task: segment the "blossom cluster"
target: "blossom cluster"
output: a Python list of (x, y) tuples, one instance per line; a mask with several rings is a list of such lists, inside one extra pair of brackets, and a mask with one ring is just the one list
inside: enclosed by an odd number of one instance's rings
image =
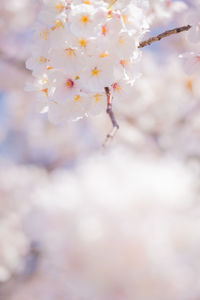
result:
[(109, 87), (116, 101), (124, 95), (133, 84), (136, 77), (134, 70), (134, 65), (140, 57), (140, 51), (138, 47), (141, 38), (148, 29), (148, 23), (138, 1), (113, 1), (93, 0), (89, 1), (83, 0), (43, 0), (43, 8), (40, 12), (38, 21), (35, 27), (34, 44), (31, 58), (28, 59), (26, 64), (27, 68), (33, 71), (33, 75), (36, 79), (34, 86), (29, 86), (28, 89), (34, 89), (39, 91), (40, 104), (48, 114), (50, 121), (57, 123), (65, 119), (75, 119), (93, 113), (95, 114), (106, 108), (106, 97), (105, 88)]

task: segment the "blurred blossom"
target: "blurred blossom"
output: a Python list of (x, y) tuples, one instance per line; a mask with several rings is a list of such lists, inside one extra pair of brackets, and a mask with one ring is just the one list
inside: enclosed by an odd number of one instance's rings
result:
[[(25, 179), (23, 188), (17, 196), (19, 202), (24, 198), (32, 204), (32, 209), (21, 212), (22, 227), (28, 243), (37, 239), (37, 248), (27, 248), (26, 263), (22, 265), (30, 269), (30, 263), (37, 258), (37, 267), (33, 273), (28, 273), (27, 269), (22, 269), (17, 276), (19, 283), (10, 282), (10, 289), (6, 295), (7, 299), (24, 299), (28, 294), (30, 299), (38, 298), (58, 297), (70, 299), (92, 298), (99, 299), (130, 299), (144, 299), (148, 297), (154, 299), (160, 299), (161, 295), (165, 295), (163, 299), (192, 299), (200, 294), (197, 273), (200, 267), (197, 263), (199, 256), (198, 248), (200, 243), (199, 226), (199, 207), (195, 204), (196, 198), (196, 185), (192, 171), (181, 163), (169, 158), (156, 158), (148, 155), (142, 158), (123, 148), (108, 153), (103, 157), (99, 154), (88, 159), (72, 172), (64, 170), (58, 170), (49, 175), (41, 170), (30, 167), (11, 167), (6, 172), (7, 177), (11, 173), (18, 172), (20, 181)], [(20, 186), (16, 177), (11, 186), (13, 191)], [(21, 286), (20, 279), (22, 275), (26, 274), (26, 285)], [(31, 193), (29, 193), (29, 183), (33, 184)], [(55, 284), (56, 277), (60, 281)], [(14, 285), (16, 290), (11, 292)], [(29, 258), (27, 265), (27, 254)]]

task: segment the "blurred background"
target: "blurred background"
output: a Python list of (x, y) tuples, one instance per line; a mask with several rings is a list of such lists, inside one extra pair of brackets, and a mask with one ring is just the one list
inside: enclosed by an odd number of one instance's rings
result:
[[(56, 126), (49, 123), (46, 115), (37, 111), (37, 94), (24, 92), (24, 85), (32, 80), (31, 73), (25, 69), (25, 62), (30, 53), (33, 34), (32, 28), (41, 4), (35, 0), (0, 0), (0, 262), (0, 300), (137, 300), (156, 299), (161, 300), (200, 300), (200, 208), (199, 204), (200, 146), (200, 74), (190, 76), (185, 73), (179, 54), (191, 51), (198, 48), (187, 41), (187, 33), (171, 37), (144, 49), (142, 61), (136, 66), (138, 74), (142, 74), (137, 80), (129, 98), (113, 105), (121, 128), (114, 139), (105, 149), (101, 146), (112, 125), (106, 114)], [(156, 17), (149, 36), (177, 26), (185, 25), (185, 12), (178, 13), (169, 6)], [(187, 0), (189, 7), (194, 3)]]

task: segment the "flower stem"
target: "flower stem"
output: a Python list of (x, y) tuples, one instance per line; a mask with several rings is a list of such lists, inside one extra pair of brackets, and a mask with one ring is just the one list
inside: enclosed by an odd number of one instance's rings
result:
[(115, 117), (115, 115), (112, 109), (112, 97), (111, 92), (109, 87), (105, 87), (105, 91), (107, 96), (107, 109), (106, 111), (109, 116), (113, 127), (110, 133), (108, 135), (107, 133), (106, 139), (103, 145), (104, 147), (108, 142), (108, 141), (112, 139), (115, 135), (117, 131), (119, 128), (119, 126)]

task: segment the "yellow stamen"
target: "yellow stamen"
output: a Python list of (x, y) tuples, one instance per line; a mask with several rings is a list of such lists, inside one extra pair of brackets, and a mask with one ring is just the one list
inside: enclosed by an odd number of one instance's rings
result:
[(47, 30), (45, 31), (41, 31), (40, 33), (40, 37), (43, 39), (47, 40), (48, 39), (49, 31)]
[(48, 84), (49, 86), (49, 80), (47, 78), (43, 78), (39, 80), (39, 84), (44, 85), (44, 84)]
[(70, 48), (66, 48), (68, 49), (65, 49), (65, 53), (70, 56), (76, 56), (76, 52), (75, 49)]
[(46, 88), (41, 91), (46, 94), (47, 98), (48, 96), (48, 88)]
[(107, 26), (105, 25), (103, 26), (102, 27), (102, 34), (105, 36), (107, 34), (108, 30)]
[(191, 91), (189, 92), (193, 92), (193, 80), (194, 82), (193, 78), (189, 78), (186, 82), (186, 87)]
[(98, 94), (96, 94), (93, 96), (96, 102), (99, 102), (101, 100), (102, 96), (103, 95), (96, 93)]
[(125, 60), (122, 60), (121, 59), (120, 64), (124, 67), (127, 65), (128, 61), (129, 60), (123, 59)]
[(87, 24), (90, 20), (88, 16), (86, 15), (82, 17), (81, 20), (81, 21), (83, 24)]
[(108, 10), (107, 18), (112, 18), (112, 10), (110, 10), (109, 12)]
[(109, 54), (106, 50), (105, 52), (102, 52), (99, 57), (104, 58), (110, 55)]
[(47, 71), (53, 69), (53, 67), (49, 66), (47, 66), (46, 69)]
[(100, 71), (96, 66), (92, 71), (92, 76), (96, 76), (97, 77), (99, 75)]
[(123, 15), (122, 17), (125, 24), (129, 23), (128, 22), (128, 18), (127, 15)]
[(61, 20), (57, 20), (56, 19), (55, 24), (51, 29), (53, 31), (59, 28), (64, 28), (64, 25), (62, 21)]
[(76, 102), (80, 102), (81, 100), (81, 99), (80, 95), (76, 95), (74, 99)]
[(47, 59), (45, 57), (41, 56), (39, 60), (40, 63), (46, 63), (47, 61)]
[(64, 10), (64, 6), (60, 0), (59, 4), (56, 5), (56, 10), (60, 13)]
[(80, 46), (82, 47), (86, 47), (87, 43), (88, 42), (84, 39), (80, 39), (79, 42)]
[(91, 3), (92, 2), (86, 0), (82, 3), (90, 5)]
[(124, 38), (121, 36), (120, 35), (119, 42), (122, 46), (125, 42)]

